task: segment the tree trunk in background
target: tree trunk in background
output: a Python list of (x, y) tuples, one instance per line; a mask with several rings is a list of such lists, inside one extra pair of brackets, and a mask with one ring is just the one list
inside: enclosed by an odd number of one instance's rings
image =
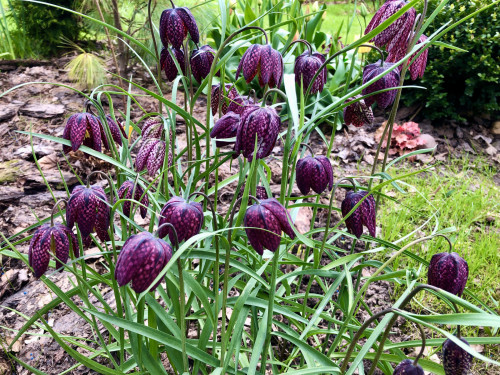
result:
[[(128, 66), (128, 51), (125, 45), (121, 39), (124, 38), (118, 34), (118, 58), (119, 70), (118, 74), (125, 78)], [(123, 31), (121, 24), (120, 17), (119, 9), (117, 0), (111, 0), (113, 11), (114, 25), (118, 30)]]

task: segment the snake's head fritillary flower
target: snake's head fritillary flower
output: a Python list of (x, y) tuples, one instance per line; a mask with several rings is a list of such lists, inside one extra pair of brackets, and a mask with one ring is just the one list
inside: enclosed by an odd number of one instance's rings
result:
[(184, 54), (183, 50), (175, 48), (170, 48), (168, 49), (164, 47), (161, 51), (160, 59), (160, 63), (161, 69), (165, 72), (167, 80), (171, 83), (178, 75), (178, 69), (176, 65), (172, 56), (174, 56), (183, 74), (185, 74), (185, 65)]
[(109, 241), (108, 229), (110, 222), (110, 211), (111, 211), (107, 197), (103, 188), (99, 186), (95, 185), (88, 187), (81, 185), (77, 185), (73, 190), (67, 204), (66, 219), (68, 228), (72, 228), (76, 222), (81, 233), (83, 241), (88, 245), (90, 240), (90, 234), (94, 231), (102, 241)]
[(232, 138), (236, 137), (240, 123), (240, 115), (233, 112), (228, 112), (216, 121), (212, 130), (209, 137), (216, 139), (216, 147), (222, 147), (233, 144), (235, 141), (223, 141), (218, 139), (223, 139)]
[[(305, 94), (314, 76), (322, 65), (326, 60), (324, 55), (318, 52), (314, 52), (311, 54), (308, 50), (298, 56), (295, 62), (294, 70), (296, 83), (300, 86), (302, 80), (303, 90)], [(327, 80), (327, 75), (328, 73), (326, 67), (325, 67), (318, 76), (311, 87), (310, 94), (314, 94), (322, 91)]]
[(258, 254), (262, 255), (264, 248), (274, 252), (279, 248), (282, 232), (286, 233), (290, 238), (295, 239), (295, 234), (290, 224), (291, 218), (287, 210), (274, 198), (269, 198), (254, 204), (247, 209), (244, 218), (244, 223), (246, 234), (251, 245)]
[[(256, 188), (256, 192), (255, 197), (260, 200), (266, 199), (270, 198), (269, 197), (265, 188), (265, 187), (261, 185), (257, 185)], [(241, 198), (243, 195), (245, 188), (246, 184), (243, 184), (239, 190), (240, 190), (240, 193), (238, 194), (238, 198)]]
[(154, 138), (161, 139), (161, 137), (163, 130), (163, 122), (161, 118), (157, 117), (153, 117), (145, 121), (141, 130), (141, 135), (143, 139)]
[(177, 233), (178, 241), (181, 242), (190, 238), (198, 234), (202, 227), (204, 219), (202, 206), (200, 203), (192, 201), (187, 201), (180, 197), (173, 196), (161, 210), (159, 224), (160, 229), (158, 232), (159, 237), (162, 238), (169, 234), (170, 241), (174, 242), (174, 235), (172, 230), (168, 227), (160, 228), (163, 224), (168, 223), (172, 224)]
[[(473, 356), (450, 339), (447, 339), (443, 344), (442, 355), (443, 353), (443, 364), (444, 370), (446, 375), (469, 375), (472, 364)], [(465, 339), (461, 338), (460, 339), (464, 344), (470, 345)]]
[(282, 81), (284, 66), (282, 57), (280, 53), (272, 48), (270, 44), (263, 45), (253, 44), (247, 50), (244, 54), (238, 66), (236, 73), (236, 80), (242, 71), (247, 84), (253, 80), (255, 76), (258, 76), (259, 84), (262, 88), (269, 84), (269, 88), (280, 87)]
[(177, 49), (181, 48), (182, 44), (188, 33), (195, 44), (199, 44), (199, 31), (194, 17), (188, 8), (184, 7), (173, 8), (164, 10), (161, 15), (159, 31), (162, 44), (166, 47), (170, 44)]
[(394, 370), (393, 375), (424, 375), (424, 371), (420, 365), (415, 365), (413, 364), (413, 360), (407, 359), (404, 360), (398, 364)]
[[(115, 199), (115, 202), (120, 199), (133, 199), (140, 202), (144, 206), (140, 206), (140, 213), (142, 218), (145, 218), (147, 213), (147, 207), (149, 206), (149, 202), (148, 195), (144, 193), (143, 188), (137, 183), (134, 188), (134, 182), (130, 180), (126, 180), (120, 187), (117, 191), (118, 199)], [(131, 214), (131, 201), (126, 201), (123, 205), (123, 214), (130, 218)], [(135, 194), (134, 192), (135, 187)]]
[(132, 236), (126, 240), (120, 253), (116, 264), (115, 273), (115, 278), (119, 286), (123, 286), (131, 282), (131, 288), (137, 293), (141, 293), (147, 290), (150, 291), (156, 289), (160, 282), (152, 286), (152, 283), (166, 265), (171, 258), (173, 252), (171, 246), (165, 241), (155, 237), (150, 232), (143, 232)]
[[(106, 115), (106, 119), (113, 141), (120, 146), (122, 146), (122, 134), (126, 139), (126, 134), (124, 128), (120, 122), (116, 123), (110, 115)], [(102, 138), (102, 143), (106, 149), (110, 150), (110, 147), (106, 133), (101, 122), (99, 122)]]
[(346, 217), (349, 212), (357, 205), (359, 201), (367, 195), (368, 196), (345, 221), (348, 231), (353, 234), (359, 239), (363, 232), (363, 226), (366, 226), (371, 236), (375, 238), (376, 230), (376, 218), (375, 201), (372, 195), (365, 191), (353, 192), (355, 191), (348, 191), (341, 205), (341, 209), (343, 217)]
[[(135, 165), (136, 171), (140, 172), (147, 168), (149, 176), (153, 177), (160, 168), (164, 163), (164, 161), (166, 150), (166, 144), (164, 141), (154, 138), (146, 138), (143, 142), (139, 151), (136, 158)], [(169, 152), (168, 157), (168, 166), (170, 167), (172, 163), (172, 154), (173, 153)]]
[(246, 106), (241, 116), (241, 122), (236, 135), (235, 152), (235, 157), (240, 153), (250, 161), (252, 160), (254, 152), (256, 137), (257, 139), (256, 159), (261, 159), (270, 155), (275, 145), (281, 125), (281, 121), (279, 116), (274, 108), (253, 105)]
[[(387, 45), (387, 52), (396, 52), (399, 50), (406, 50), (408, 36), (411, 32), (415, 22), (416, 16), (416, 10), (412, 7), (388, 27), (372, 39), (373, 43), (378, 47), (382, 47)], [(406, 5), (409, 4), (404, 0), (389, 0), (384, 3), (375, 14), (365, 30), (365, 35), (377, 27), (397, 12)]]
[[(208, 45), (204, 45), (197, 49), (193, 50), (190, 60), (191, 69), (194, 77), (200, 84), (204, 78), (205, 78), (209, 75), (214, 58), (216, 52), (213, 48)], [(216, 74), (218, 76), (221, 74), (217, 71)]]
[(52, 227), (48, 224), (44, 224), (37, 229), (31, 240), (29, 248), (29, 264), (34, 270), (35, 277), (39, 278), (45, 273), (48, 267), (50, 259), (50, 252), (56, 256), (56, 268), (60, 268), (64, 262), (65, 265), (69, 257), (70, 247), (71, 244), (75, 256), (78, 257), (79, 255), (78, 241), (74, 233), (67, 227), (61, 224), (57, 224)]
[[(344, 121), (346, 125), (353, 125), (357, 127), (360, 127), (366, 124), (371, 124), (374, 119), (373, 112), (371, 107), (367, 105), (363, 99), (360, 100), (349, 105), (344, 108), (343, 113), (344, 117)], [(346, 100), (346, 104), (361, 97), (361, 95), (357, 95), (353, 97)]]
[[(239, 96), (239, 94), (233, 84), (225, 84), (225, 92), (223, 93), (221, 89), (221, 84), (217, 84), (212, 86), (211, 97), (211, 102), (212, 114), (215, 115), (219, 108), (219, 104), (222, 102), (221, 108), (222, 112), (222, 116), (228, 112), (228, 105), (231, 105), (233, 99)], [(229, 102), (228, 104), (227, 99)]]
[(333, 187), (333, 169), (329, 160), (329, 159), (322, 155), (312, 157), (311, 155), (298, 160), (296, 165), (297, 185), (303, 195), (307, 195), (311, 189), (318, 194), (320, 194), (328, 188), (330, 191)]
[[(423, 77), (427, 63), (428, 55), (428, 48), (426, 48), (415, 60), (409, 67), (410, 74), (412, 81)], [(405, 48), (397, 51), (389, 53), (385, 61), (395, 63), (404, 58), (406, 52)], [(421, 44), (426, 42), (428, 38), (424, 35), (421, 35), (416, 45)], [(419, 51), (417, 51), (409, 57), (409, 61), (412, 61), (413, 59)], [(403, 63), (399, 67), (400, 72), (403, 67)], [(410, 38), (409, 36), (408, 40), (409, 42)]]
[(67, 153), (71, 151), (77, 151), (80, 147), (83, 144), (99, 152), (101, 151), (102, 140), (101, 137), (101, 130), (102, 126), (98, 117), (90, 113), (84, 112), (75, 114), (69, 117), (63, 132), (63, 138), (71, 141), (71, 146), (63, 145), (63, 152)]
[[(380, 90), (398, 87), (400, 79), (400, 74), (398, 69), (394, 69), (388, 73), (364, 89), (363, 88), (362, 95), (367, 95)], [(394, 102), (396, 95), (396, 90), (390, 90), (374, 95), (372, 95), (364, 99), (366, 105), (371, 106), (376, 101), (379, 107), (386, 108)], [(363, 84), (364, 84), (391, 68), (395, 64), (386, 62), (381, 65), (379, 60), (378, 62), (365, 66), (363, 73)]]
[(253, 97), (244, 95), (242, 96), (240, 95), (231, 100), (228, 106), (227, 111), (228, 112), (233, 112), (241, 115), (244, 111), (247, 106), (251, 106), (258, 103), (256, 101)]
[(461, 296), (465, 288), (469, 271), (467, 262), (456, 253), (454, 252), (444, 252), (442, 253), (434, 254), (431, 259), (428, 271), (428, 283), (433, 286), (438, 287), (450, 293)]

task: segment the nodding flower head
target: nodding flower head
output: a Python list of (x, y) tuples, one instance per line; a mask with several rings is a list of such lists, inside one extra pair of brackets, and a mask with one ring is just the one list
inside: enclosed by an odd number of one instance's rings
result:
[(333, 169), (329, 160), (329, 159), (321, 155), (316, 156), (307, 156), (304, 158), (298, 160), (296, 165), (297, 185), (303, 195), (307, 195), (311, 189), (318, 194), (320, 194), (328, 188), (330, 191), (333, 187)]
[(110, 222), (110, 211), (111, 211), (107, 197), (102, 187), (95, 185), (88, 187), (81, 185), (74, 187), (67, 204), (66, 219), (68, 228), (72, 228), (76, 222), (86, 245), (90, 243), (90, 233), (95, 232), (102, 241), (109, 241), (108, 229)]
[[(117, 192), (118, 199), (115, 199), (115, 203), (119, 199), (133, 199), (140, 202), (143, 206), (140, 206), (140, 213), (142, 218), (145, 218), (147, 214), (147, 207), (149, 206), (149, 202), (148, 195), (144, 193), (143, 188), (138, 184), (134, 184), (134, 182), (130, 180), (126, 180), (120, 187)], [(123, 214), (130, 218), (131, 214), (131, 204), (130, 200), (123, 203)], [(135, 194), (133, 192), (135, 188)], [(131, 195), (134, 194), (134, 196)]]
[(254, 152), (256, 137), (257, 139), (256, 158), (259, 159), (269, 156), (275, 145), (281, 125), (281, 120), (275, 109), (270, 107), (262, 107), (254, 105), (246, 106), (241, 116), (241, 122), (236, 135), (235, 152), (235, 157), (240, 153), (250, 161), (252, 160)]
[(341, 205), (341, 209), (343, 217), (346, 217), (349, 212), (354, 208), (359, 201), (367, 195), (368, 196), (345, 221), (348, 231), (353, 234), (359, 239), (363, 232), (363, 226), (367, 227), (371, 236), (375, 238), (376, 230), (376, 218), (375, 201), (372, 195), (365, 191), (353, 192), (355, 191), (348, 191)]
[(236, 141), (223, 141), (218, 139), (223, 139), (232, 138), (236, 137), (240, 123), (240, 115), (233, 112), (228, 112), (217, 120), (209, 136), (216, 139), (216, 147), (222, 147), (233, 144)]
[[(388, 73), (364, 89), (363, 88), (362, 95), (367, 95), (380, 90), (398, 87), (400, 79), (400, 74), (398, 69), (394, 69)], [(371, 106), (376, 101), (379, 107), (386, 108), (394, 102), (396, 95), (396, 90), (391, 90), (374, 95), (372, 95), (364, 99), (366, 105)], [(363, 74), (363, 85), (372, 79), (390, 69), (395, 64), (386, 62), (384, 62), (381, 67), (380, 60), (376, 63), (367, 65), (364, 69)]]
[(295, 239), (295, 234), (289, 222), (291, 219), (289, 214), (285, 207), (280, 204), (279, 201), (273, 198), (269, 198), (254, 204), (247, 209), (244, 218), (244, 223), (246, 234), (251, 245), (258, 254), (262, 255), (264, 248), (274, 252), (279, 248), (282, 232), (286, 233), (290, 238)]
[[(118, 145), (122, 146), (122, 134), (125, 139), (126, 135), (124, 128), (120, 122), (115, 122), (110, 115), (106, 115), (106, 120), (109, 127), (112, 139)], [(105, 148), (109, 150), (110, 146), (105, 132), (101, 122), (99, 121), (100, 128), (102, 136), (102, 142)]]
[[(326, 60), (324, 55), (318, 52), (311, 53), (307, 50), (299, 56), (298, 56), (295, 62), (294, 70), (296, 83), (300, 86), (302, 80), (303, 91), (306, 92), (314, 76), (322, 65)], [(314, 94), (322, 91), (327, 80), (327, 69), (325, 67), (318, 76), (311, 87), (310, 94)]]
[(195, 44), (199, 44), (199, 31), (194, 17), (188, 8), (184, 7), (173, 8), (164, 10), (161, 15), (159, 31), (162, 44), (166, 47), (170, 44), (175, 48), (179, 49), (181, 46), (188, 33)]
[(236, 73), (236, 78), (237, 80), (242, 70), (243, 71), (243, 75), (247, 83), (251, 82), (255, 76), (258, 76), (259, 84), (262, 88), (268, 85), (272, 88), (276, 87), (280, 87), (282, 80), (284, 67), (283, 63), (283, 59), (280, 53), (272, 48), (270, 44), (263, 45), (253, 44), (247, 50), (244, 54), (238, 66)]
[[(426, 48), (415, 60), (409, 67), (410, 75), (412, 80), (416, 80), (418, 78), (422, 78), (424, 74), (427, 63), (428, 55), (428, 48)], [(388, 54), (386, 61), (395, 63), (405, 57), (406, 51), (405, 49), (401, 49), (392, 52)], [(428, 38), (422, 34), (415, 45), (421, 44), (426, 42)], [(409, 59), (411, 62), (419, 51), (417, 50)], [(399, 67), (400, 72), (403, 67), (403, 63)], [(411, 37), (412, 36), (408, 36), (408, 43)]]
[(428, 283), (433, 286), (438, 287), (450, 293), (461, 296), (464, 290), (468, 277), (468, 263), (455, 252), (444, 252), (442, 253), (434, 254), (431, 259), (428, 271)]
[(223, 94), (220, 83), (215, 85), (212, 85), (211, 98), (211, 102), (212, 114), (215, 115), (219, 109), (219, 105), (222, 101), (221, 107), (222, 115), (226, 114), (228, 110), (228, 105), (231, 105), (232, 100), (239, 96), (239, 94), (234, 86), (230, 84), (225, 84), (225, 89)]
[[(442, 350), (443, 358), (443, 364), (444, 370), (446, 375), (466, 375), (470, 374), (470, 370), (472, 365), (473, 356), (450, 339), (447, 339), (443, 344)], [(459, 339), (468, 346), (469, 344), (465, 339), (461, 338)]]
[[(260, 185), (257, 185), (256, 188), (256, 192), (255, 197), (260, 200), (266, 199), (270, 198), (269, 197), (266, 190), (264, 186)], [(238, 194), (238, 198), (241, 198), (243, 195), (246, 184), (243, 184), (240, 189), (240, 193)]]
[(143, 139), (154, 138), (161, 139), (163, 131), (163, 122), (161, 118), (157, 117), (153, 117), (145, 121), (141, 130), (141, 135)]
[[(136, 171), (140, 172), (141, 171), (147, 168), (149, 176), (153, 177), (160, 168), (164, 163), (164, 161), (166, 150), (166, 144), (165, 142), (155, 138), (148, 138), (144, 140), (136, 158), (135, 165)], [(169, 152), (168, 157), (168, 166), (170, 167), (172, 163), (172, 154), (173, 153)]]
[(244, 112), (246, 107), (252, 105), (257, 104), (257, 101), (252, 97), (248, 95), (249, 96), (244, 96), (238, 95), (233, 100), (232, 98), (230, 102), (227, 109), (227, 112), (233, 112), (241, 115)]
[(404, 360), (398, 364), (394, 370), (393, 375), (424, 375), (424, 371), (420, 365), (415, 365), (413, 364), (413, 360), (407, 359)]
[(180, 197), (174, 196), (165, 204), (160, 213), (159, 225), (160, 229), (158, 232), (159, 237), (163, 238), (168, 235), (171, 242), (175, 241), (173, 231), (168, 227), (160, 228), (163, 224), (168, 223), (172, 224), (177, 233), (177, 237), (179, 242), (186, 240), (198, 234), (202, 227), (204, 219), (202, 206), (200, 203), (192, 201), (189, 202)]
[[(213, 48), (208, 45), (204, 45), (197, 49), (193, 50), (191, 55), (190, 62), (191, 67), (193, 75), (198, 82), (201, 83), (203, 79), (209, 75), (214, 58), (216, 52), (215, 52)], [(215, 75), (220, 76), (219, 71)]]
[(47, 270), (50, 259), (50, 252), (56, 256), (56, 268), (59, 268), (66, 263), (69, 257), (70, 248), (70, 244), (76, 257), (79, 256), (79, 246), (77, 238), (69, 228), (61, 224), (57, 224), (53, 226), (48, 224), (44, 224), (37, 229), (30, 242), (29, 249), (29, 264), (34, 270), (35, 277), (40, 278)]
[[(349, 105), (344, 108), (343, 113), (344, 117), (344, 121), (346, 125), (353, 125), (357, 127), (360, 127), (366, 124), (371, 124), (374, 119), (373, 113), (371, 107), (367, 105), (363, 99), (360, 100)], [(346, 100), (346, 104), (361, 97), (361, 95), (357, 95), (353, 97)]]
[(178, 69), (176, 65), (172, 56), (173, 55), (179, 66), (181, 68), (182, 74), (185, 74), (185, 67), (184, 54), (183, 50), (175, 48), (162, 48), (160, 58), (160, 63), (161, 69), (165, 72), (167, 80), (171, 83), (178, 75)]
[(71, 141), (71, 146), (63, 145), (63, 152), (67, 153), (71, 151), (77, 151), (82, 144), (95, 150), (101, 153), (102, 137), (101, 133), (102, 125), (99, 120), (99, 118), (92, 114), (87, 112), (75, 114), (69, 117), (63, 132), (63, 138)]
[(156, 278), (171, 258), (173, 252), (171, 246), (165, 241), (155, 237), (150, 232), (143, 232), (132, 236), (126, 240), (120, 253), (115, 268), (115, 277), (119, 286), (123, 286), (131, 282), (131, 288), (137, 293), (156, 289), (160, 282), (155, 285), (151, 285)]

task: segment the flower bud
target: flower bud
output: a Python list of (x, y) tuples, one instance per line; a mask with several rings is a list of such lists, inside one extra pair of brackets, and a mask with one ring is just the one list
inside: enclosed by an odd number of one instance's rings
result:
[(424, 375), (424, 372), (421, 366), (418, 365), (414, 365), (412, 360), (408, 359), (406, 359), (399, 363), (394, 370), (393, 375)]

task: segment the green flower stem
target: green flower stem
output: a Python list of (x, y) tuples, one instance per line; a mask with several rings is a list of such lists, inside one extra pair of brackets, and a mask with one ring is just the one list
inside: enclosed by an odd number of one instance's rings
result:
[[(148, 21), (151, 33), (152, 40), (157, 62), (157, 76), (158, 85), (161, 86), (161, 74), (160, 57), (158, 51), (155, 34), (154, 31), (152, 20), (151, 6), (152, 0), (148, 0)], [(162, 112), (162, 105), (161, 101), (159, 101), (158, 106), (158, 111), (161, 116)]]
[[(144, 324), (145, 299), (143, 298), (138, 301), (137, 308), (136, 322), (139, 324)], [(138, 345), (138, 357), (137, 363), (140, 369), (144, 371), (142, 356), (142, 350), (144, 337), (140, 334), (137, 335)]]
[[(155, 361), (158, 357), (158, 352), (159, 344), (156, 340), (150, 339), (149, 342), (149, 352)], [(157, 324), (156, 315), (154, 311), (149, 306), (148, 308), (148, 325), (150, 328), (157, 329)], [(155, 293), (156, 292), (152, 291), (150, 293), (151, 297), (155, 298)]]
[(181, 342), (183, 365), (183, 372), (188, 372), (189, 371), (187, 355), (186, 350), (186, 340), (187, 342), (186, 333), (185, 308), (185, 293), (183, 275), (183, 267), (180, 259), (181, 258), (177, 259), (177, 263), (179, 278), (179, 287), (180, 309), (180, 326)]

